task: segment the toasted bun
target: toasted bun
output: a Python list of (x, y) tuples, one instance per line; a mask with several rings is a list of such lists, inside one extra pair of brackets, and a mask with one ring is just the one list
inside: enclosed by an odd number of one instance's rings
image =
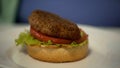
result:
[(27, 46), (27, 50), (29, 55), (34, 58), (42, 61), (53, 62), (67, 62), (76, 61), (82, 59), (87, 56), (88, 50), (88, 43), (85, 44), (81, 46), (73, 47), (71, 48), (67, 47), (69, 48), (65, 47), (43, 47), (36, 45), (31, 46), (29, 45)]

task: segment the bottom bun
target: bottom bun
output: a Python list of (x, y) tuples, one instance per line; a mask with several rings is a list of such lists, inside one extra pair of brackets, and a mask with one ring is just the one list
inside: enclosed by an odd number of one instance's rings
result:
[(42, 61), (53, 62), (67, 62), (76, 61), (82, 59), (87, 56), (88, 50), (88, 43), (84, 44), (83, 46), (79, 46), (70, 48), (58, 47), (60, 48), (53, 48), (41, 47), (37, 45), (30, 46), (30, 45), (27, 46), (27, 50), (29, 55), (34, 58)]

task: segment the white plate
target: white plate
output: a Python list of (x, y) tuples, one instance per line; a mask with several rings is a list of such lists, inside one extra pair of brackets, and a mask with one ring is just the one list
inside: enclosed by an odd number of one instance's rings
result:
[(120, 40), (120, 36), (119, 34), (108, 31), (102, 30), (94, 27), (86, 26), (80, 26), (82, 29), (86, 31), (89, 35), (89, 44), (90, 54), (84, 59), (79, 61), (67, 63), (51, 63), (39, 61), (32, 58), (26, 53), (20, 50), (20, 47), (16, 47), (15, 44), (14, 39), (17, 38), (19, 33), (23, 31), (27, 28), (27, 29), (30, 27), (15, 27), (8, 30), (2, 31), (0, 33), (0, 67), (7, 68), (23, 68), (21, 67), (28, 68), (48, 68), (46, 67), (53, 68), (84, 68), (120, 68)]

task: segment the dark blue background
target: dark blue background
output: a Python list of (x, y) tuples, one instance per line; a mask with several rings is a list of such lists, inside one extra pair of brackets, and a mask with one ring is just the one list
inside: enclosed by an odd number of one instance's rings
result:
[(61, 15), (63, 17), (80, 24), (86, 24), (98, 26), (120, 26), (120, 0), (21, 0), (21, 1), (17, 15), (17, 22), (29, 22), (27, 21), (28, 17), (32, 11), (36, 9), (40, 9), (55, 13)]

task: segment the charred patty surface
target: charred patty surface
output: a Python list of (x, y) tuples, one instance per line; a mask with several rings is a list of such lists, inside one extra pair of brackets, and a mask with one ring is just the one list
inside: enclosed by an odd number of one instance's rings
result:
[(36, 11), (33, 11), (31, 15), (29, 17), (29, 22), (32, 27), (39, 32), (49, 36), (60, 38), (68, 39), (73, 40), (81, 38), (80, 37), (80, 30), (76, 24), (72, 23), (72, 22), (60, 17), (61, 16), (59, 16), (55, 14), (44, 11), (38, 10), (34, 10)]

